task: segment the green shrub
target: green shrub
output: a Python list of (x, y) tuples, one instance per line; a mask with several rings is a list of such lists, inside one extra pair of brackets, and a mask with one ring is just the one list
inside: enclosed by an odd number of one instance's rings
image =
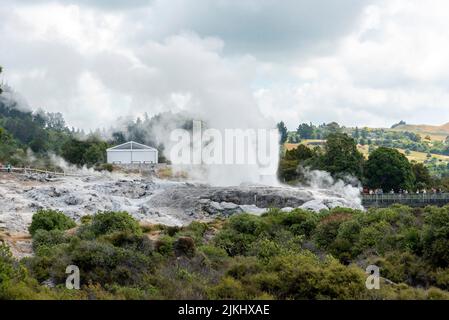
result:
[(441, 267), (449, 267), (449, 207), (440, 208), (430, 207), (426, 209), (426, 210), (422, 236), (424, 255), (434, 266)]
[(60, 230), (64, 231), (75, 227), (76, 223), (62, 212), (54, 210), (40, 210), (32, 216), (32, 222), (28, 230), (32, 236), (35, 234), (37, 230), (44, 230), (48, 231), (55, 230)]
[(224, 249), (230, 256), (243, 255), (247, 254), (252, 244), (261, 233), (269, 229), (268, 224), (263, 221), (261, 217), (248, 214), (243, 214), (237, 215), (231, 217), (223, 229), (215, 236), (214, 242), (217, 246)]
[[(361, 270), (353, 266), (348, 267), (344, 266), (334, 259), (329, 258), (324, 261), (320, 261), (316, 256), (310, 253), (305, 252), (301, 254), (286, 255), (274, 257), (268, 265), (268, 271), (276, 273), (276, 276), (272, 276), (265, 280), (264, 286), (271, 288), (273, 294), (279, 299), (354, 299), (361, 298), (366, 290), (365, 285), (365, 276)], [(271, 279), (271, 283), (266, 281)]]
[(254, 257), (235, 257), (232, 261), (226, 274), (227, 275), (239, 280), (248, 279), (251, 275), (256, 274), (263, 271), (263, 266), (262, 268), (263, 262), (262, 264)]
[(260, 217), (254, 215), (248, 214), (238, 214), (240, 215), (235, 215), (230, 218), (228, 224), (227, 228), (231, 229), (239, 233), (251, 235), (256, 236), (266, 229), (266, 225)]
[(247, 299), (244, 288), (240, 282), (230, 277), (224, 277), (217, 285), (212, 287), (209, 294), (211, 299), (216, 299), (220, 300), (227, 299), (240, 300)]
[(155, 245), (154, 244), (155, 251), (164, 256), (172, 255), (174, 253), (173, 248), (175, 239), (169, 236), (165, 235), (156, 240)]
[(114, 169), (113, 165), (108, 163), (102, 163), (104, 164), (97, 165), (95, 168), (96, 171), (105, 171), (112, 172)]
[(200, 244), (202, 243), (205, 232), (208, 230), (208, 225), (205, 223), (194, 221), (192, 223), (179, 232), (179, 236), (187, 236), (192, 238), (195, 242), (195, 243)]
[(0, 285), (5, 282), (16, 276), (17, 276), (16, 270), (14, 266), (14, 260), (12, 256), (11, 252), (9, 248), (6, 244), (0, 243)]
[(33, 237), (33, 243), (32, 241), (33, 250), (36, 252), (39, 248), (44, 246), (48, 247), (52, 247), (59, 244), (68, 242), (68, 238), (63, 231), (59, 230), (52, 230), (48, 231), (46, 230), (40, 229), (35, 232), (35, 233)]
[(147, 272), (151, 272), (152, 268), (152, 264), (150, 258), (138, 252), (126, 249), (115, 247), (111, 244), (105, 242), (91, 241), (79, 241), (68, 247), (65, 253), (69, 258), (71, 263), (79, 267), (80, 271), (83, 276), (82, 280), (85, 285), (90, 282), (94, 283), (107, 284), (131, 285), (139, 283), (143, 278)]
[(309, 238), (311, 234), (315, 229), (318, 223), (318, 217), (316, 213), (308, 211), (297, 209), (291, 212), (284, 215), (282, 219), (282, 225), (287, 226), (292, 233), (296, 235), (304, 235)]
[(220, 248), (224, 249), (228, 255), (233, 256), (243, 255), (247, 255), (253, 243), (257, 239), (254, 235), (250, 234), (241, 233), (231, 229), (226, 229), (219, 232), (214, 239), (214, 244)]
[(438, 269), (433, 275), (433, 276), (435, 279), (435, 284), (441, 289), (449, 291), (449, 268), (447, 269)]
[(110, 243), (116, 247), (120, 247), (126, 249), (137, 251), (148, 256), (151, 256), (153, 252), (153, 246), (151, 240), (147, 236), (129, 233), (130, 232), (116, 232), (101, 237), (100, 239), (106, 241)]
[(177, 256), (181, 256), (184, 255), (190, 257), (194, 256), (195, 252), (195, 243), (193, 239), (189, 237), (179, 237), (174, 243), (173, 245), (174, 251)]
[(267, 239), (260, 239), (252, 244), (250, 250), (250, 255), (253, 255), (264, 261), (269, 261), (273, 256), (278, 255), (281, 251), (281, 246), (275, 241)]
[(80, 220), (81, 224), (85, 225), (86, 224), (90, 224), (92, 222), (92, 218), (94, 218), (90, 215), (84, 215), (86, 216), (82, 216)]
[(217, 246), (208, 245), (204, 245), (200, 247), (199, 246), (198, 251), (203, 254), (204, 258), (204, 259), (203, 263), (207, 266), (208, 266), (214, 269), (217, 269), (223, 266), (228, 257), (229, 257), (224, 249), (216, 247)]
[(314, 234), (314, 240), (320, 247), (325, 248), (329, 247), (336, 238), (339, 231), (340, 225), (349, 220), (352, 219), (352, 215), (347, 213), (334, 212), (322, 218), (318, 225)]
[(95, 236), (105, 235), (117, 232), (126, 232), (132, 234), (140, 235), (142, 232), (140, 227), (138, 223), (129, 213), (125, 212), (100, 212), (93, 216), (89, 229), (93, 232)]

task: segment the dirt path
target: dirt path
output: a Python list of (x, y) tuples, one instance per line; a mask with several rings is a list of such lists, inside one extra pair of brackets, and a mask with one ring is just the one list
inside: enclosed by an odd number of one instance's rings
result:
[(30, 235), (26, 233), (14, 233), (4, 232), (0, 231), (0, 242), (6, 243), (10, 248), (11, 252), (13, 256), (19, 259), (33, 255), (32, 254), (32, 240)]

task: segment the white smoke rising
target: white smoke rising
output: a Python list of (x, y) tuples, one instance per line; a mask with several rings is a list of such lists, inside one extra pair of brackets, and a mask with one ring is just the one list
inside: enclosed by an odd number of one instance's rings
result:
[(10, 86), (6, 85), (5, 85), (3, 86), (2, 87), (2, 93), (0, 97), (1, 101), (7, 108), (14, 109), (24, 112), (31, 112), (32, 110), (25, 98), (20, 94), (14, 91)]
[(66, 173), (80, 175), (100, 175), (100, 173), (92, 168), (88, 168), (85, 164), (83, 167), (78, 167), (67, 162), (66, 160), (59, 156), (53, 153), (49, 153), (48, 155), (52, 164), (58, 167), (64, 171)]
[[(226, 123), (219, 124), (219, 119), (203, 121), (207, 118), (212, 118), (211, 114), (204, 113), (200, 115), (187, 112), (181, 113), (166, 113), (155, 116), (150, 119), (146, 115), (144, 120), (137, 120), (129, 127), (130, 120), (122, 119), (116, 125), (117, 130), (125, 133), (125, 137), (129, 140), (135, 139), (135, 128), (145, 135), (144, 139), (149, 144), (156, 148), (162, 145), (165, 150), (160, 150), (173, 164), (173, 171), (178, 172), (187, 172), (191, 180), (206, 182), (212, 185), (221, 186), (239, 185), (243, 183), (262, 183), (276, 186), (277, 182), (276, 174), (279, 154), (278, 133), (276, 129), (268, 130), (274, 127), (266, 120), (261, 121), (258, 126), (255, 122), (254, 127), (249, 127), (250, 121), (248, 121), (247, 128), (236, 127), (230, 122), (228, 128)], [(183, 161), (177, 161), (179, 149), (183, 150)], [(210, 132), (214, 132), (214, 139), (211, 139)], [(215, 128), (210, 123), (218, 124)], [(115, 130), (111, 129), (111, 134)]]
[(201, 122), (194, 120), (192, 133), (185, 130), (174, 130), (170, 136), (170, 153), (167, 154), (176, 167), (180, 167), (197, 178), (203, 176), (202, 180), (206, 180), (209, 184), (217, 186), (233, 186), (245, 183), (261, 183), (269, 185), (277, 184), (276, 172), (278, 167), (279, 147), (279, 136), (277, 130), (231, 129), (222, 129), (210, 128), (202, 130)]
[[(320, 209), (313, 205), (322, 206), (323, 201), (328, 202), (326, 207), (333, 207), (340, 206), (363, 210), (361, 195), (361, 184), (356, 177), (348, 176), (345, 180), (351, 182), (349, 183), (339, 179), (334, 179), (329, 172), (317, 170), (311, 170), (308, 168), (300, 168), (304, 176), (305, 181), (300, 187), (306, 188), (314, 193), (315, 202), (309, 206), (306, 206), (307, 209), (311, 209), (317, 211)], [(333, 193), (336, 197), (333, 200), (329, 192)], [(323, 192), (323, 190), (330, 191), (328, 192)], [(334, 203), (330, 202), (335, 199)]]

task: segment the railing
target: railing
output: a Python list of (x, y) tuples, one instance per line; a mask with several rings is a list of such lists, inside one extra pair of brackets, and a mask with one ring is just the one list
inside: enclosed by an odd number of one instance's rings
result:
[(449, 193), (437, 193), (415, 194), (412, 193), (408, 194), (375, 194), (371, 195), (363, 194), (362, 197), (362, 204), (365, 206), (386, 206), (397, 203), (415, 206), (438, 205), (444, 205), (449, 204)]
[[(56, 171), (39, 169), (27, 167), (11, 167), (9, 172), (14, 173), (20, 173), (24, 174), (31, 173), (35, 173), (51, 175), (57, 176), (78, 177), (82, 177), (86, 175), (84, 175), (76, 174), (68, 172), (62, 171)], [(0, 167), (0, 172), (8, 172), (8, 168), (6, 167)]]

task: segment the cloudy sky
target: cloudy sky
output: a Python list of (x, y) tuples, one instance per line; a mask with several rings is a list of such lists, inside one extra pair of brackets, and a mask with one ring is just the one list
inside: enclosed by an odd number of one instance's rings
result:
[(275, 121), (284, 120), (292, 130), (301, 122), (320, 123), (334, 121), (347, 125), (389, 126), (400, 120), (415, 123), (441, 124), (449, 121), (449, 1), (445, 0), (228, 0), (61, 0), (57, 1), (33, 0), (0, 0), (0, 63), (5, 71), (2, 78), (26, 99), (31, 107), (63, 112), (69, 125), (87, 129), (110, 126), (119, 116), (137, 116), (146, 112), (151, 115), (159, 112), (188, 110), (230, 120), (261, 115)]

